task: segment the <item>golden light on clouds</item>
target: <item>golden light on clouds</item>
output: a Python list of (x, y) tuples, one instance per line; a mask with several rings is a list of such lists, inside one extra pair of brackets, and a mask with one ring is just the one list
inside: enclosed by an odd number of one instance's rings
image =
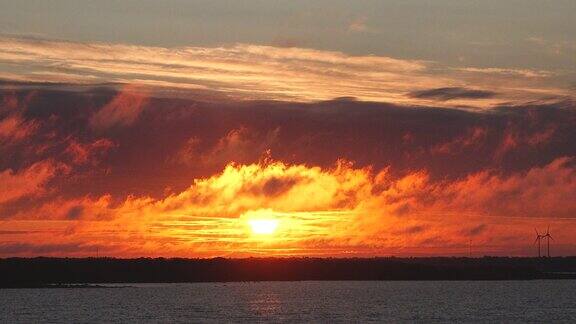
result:
[[(558, 161), (541, 170), (532, 172), (527, 180), (517, 176), (503, 181), (483, 173), (453, 184), (439, 185), (431, 182), (425, 173), (415, 173), (399, 179), (393, 179), (384, 171), (375, 175), (370, 169), (354, 168), (352, 164), (341, 163), (331, 169), (325, 169), (273, 162), (267, 164), (231, 165), (214, 177), (198, 180), (188, 189), (160, 200), (148, 198), (130, 198), (117, 207), (104, 197), (97, 200), (88, 199), (69, 204), (82, 207), (92, 215), (102, 215), (95, 219), (58, 219), (57, 213), (67, 206), (57, 202), (20, 216), (20, 220), (7, 220), (2, 223), (4, 229), (15, 231), (12, 238), (22, 233), (30, 243), (41, 242), (73, 249), (78, 239), (82, 239), (83, 253), (103, 247), (115, 255), (230, 256), (263, 255), (364, 255), (404, 253), (422, 250), (433, 251), (437, 248), (465, 244), (472, 232), (478, 244), (496, 244), (487, 231), (519, 231), (508, 227), (504, 217), (498, 226), (492, 219), (492, 228), (484, 225), (487, 215), (483, 215), (482, 207), (494, 200), (489, 196), (498, 196), (499, 188), (506, 191), (512, 187), (522, 190), (525, 182), (548, 185), (549, 172), (562, 174), (567, 181), (566, 188), (556, 188), (568, 192), (576, 186), (574, 173), (563, 168), (566, 161)], [(532, 202), (532, 206), (503, 204), (507, 215), (513, 215), (516, 207), (520, 213), (527, 207), (534, 209), (538, 206), (555, 205), (554, 197), (540, 195), (546, 202)], [(37, 215), (52, 215), (55, 221), (33, 220)], [(462, 217), (466, 217), (469, 227), (462, 229)], [(533, 197), (535, 187), (525, 193)], [(406, 206), (410, 206), (411, 214), (406, 216)], [(490, 190), (483, 189), (490, 183)]]
[(274, 219), (253, 219), (248, 221), (253, 233), (256, 234), (267, 234), (265, 235), (273, 234), (278, 226), (279, 221)]
[[(560, 97), (573, 98), (573, 92), (554, 81), (555, 73), (543, 71), (467, 67), (463, 68), (442, 67), (430, 61), (409, 60), (375, 55), (365, 55), (355, 56), (339, 52), (302, 48), (291, 48), (246, 44), (239, 44), (223, 47), (184, 47), (172, 48), (103, 43), (84, 43), (21, 38), (0, 37), (0, 62), (7, 62), (24, 70), (17, 76), (20, 81), (88, 83), (109, 82), (146, 85), (159, 92), (163, 87), (171, 95), (175, 95), (174, 90), (195, 91), (199, 93), (219, 92), (240, 99), (296, 100), (305, 101), (328, 100), (341, 97), (354, 97), (360, 100), (412, 104), (431, 104), (455, 107), (465, 105), (484, 108), (507, 102), (519, 103)], [(479, 99), (473, 95), (437, 101), (427, 98), (410, 96), (411, 92), (443, 88), (470, 88), (476, 91), (495, 92), (498, 96), (486, 96)]]

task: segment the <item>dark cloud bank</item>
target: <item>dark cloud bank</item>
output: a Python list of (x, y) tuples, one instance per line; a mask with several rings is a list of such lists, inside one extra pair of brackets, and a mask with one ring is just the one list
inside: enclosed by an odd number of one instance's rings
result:
[[(377, 170), (389, 167), (392, 174), (400, 175), (417, 170), (426, 170), (433, 180), (441, 181), (460, 178), (475, 172), (487, 170), (501, 174), (524, 172), (547, 164), (560, 157), (576, 156), (576, 106), (571, 102), (524, 106), (508, 106), (480, 112), (430, 107), (409, 107), (390, 104), (343, 100), (309, 103), (258, 101), (205, 100), (160, 98), (130, 89), (116, 90), (106, 87), (59, 90), (47, 86), (37, 89), (20, 86), (0, 89), (0, 172), (19, 174), (36, 163), (49, 161), (54, 166), (41, 199), (32, 200), (24, 198), (4, 204), (1, 210), (3, 216), (13, 213), (24, 204), (33, 204), (44, 199), (110, 194), (119, 201), (130, 195), (150, 195), (156, 197), (186, 189), (196, 178), (209, 176), (220, 171), (228, 162), (251, 163), (266, 158), (315, 166), (331, 167), (339, 159), (349, 160), (359, 167), (370, 166)], [(447, 100), (458, 97), (479, 98), (495, 95), (486, 92), (456, 88), (446, 88), (417, 93), (413, 96)], [(79, 208), (68, 215), (77, 219), (83, 212)]]
[(440, 88), (411, 92), (410, 96), (414, 98), (425, 99), (433, 99), (443, 101), (458, 99), (483, 99), (495, 97), (497, 93), (492, 91), (480, 90), (458, 87), (444, 87)]

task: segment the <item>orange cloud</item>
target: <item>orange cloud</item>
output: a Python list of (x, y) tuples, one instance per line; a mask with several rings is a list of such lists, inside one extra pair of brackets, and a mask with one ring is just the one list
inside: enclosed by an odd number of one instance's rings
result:
[(573, 166), (574, 160), (569, 158), (559, 158), (545, 166), (533, 168), (527, 172), (518, 174), (503, 178), (489, 172), (482, 172), (471, 175), (460, 181), (452, 183), (444, 189), (443, 195), (450, 198), (436, 202), (434, 206), (448, 210), (453, 210), (465, 213), (473, 212), (477, 214), (507, 217), (542, 217), (546, 218), (563, 217), (573, 217), (576, 212), (576, 206), (572, 202), (576, 193), (576, 172)]
[(100, 139), (95, 141), (91, 143), (81, 143), (74, 139), (71, 139), (68, 144), (68, 146), (65, 151), (70, 157), (73, 163), (78, 164), (84, 164), (88, 163), (93, 164), (98, 162), (97, 156), (102, 155), (115, 146), (113, 142), (108, 139)]
[(0, 142), (11, 143), (20, 141), (30, 136), (34, 133), (38, 126), (35, 122), (28, 122), (24, 121), (22, 117), (17, 114), (13, 114), (1, 120), (0, 121)]
[(431, 149), (432, 153), (439, 154), (452, 154), (457, 153), (465, 149), (473, 147), (478, 147), (482, 145), (485, 140), (488, 132), (487, 129), (479, 127), (474, 127), (467, 130), (467, 133), (448, 142), (434, 145)]
[(528, 125), (521, 126), (519, 125), (508, 125), (504, 130), (501, 141), (496, 148), (494, 155), (496, 159), (501, 159), (506, 154), (514, 150), (521, 149), (532, 149), (540, 147), (549, 143), (557, 130), (555, 125), (551, 124), (547, 124), (538, 129), (530, 131), (526, 129)]
[(202, 141), (196, 137), (189, 138), (174, 156), (169, 158), (169, 162), (177, 164), (191, 165), (195, 164), (212, 165), (224, 165), (233, 162), (241, 164), (249, 163), (253, 161), (255, 157), (263, 155), (278, 139), (279, 128), (278, 128), (260, 135), (256, 130), (250, 130), (244, 126), (231, 130), (217, 141), (209, 150), (203, 151), (200, 148)]
[(39, 124), (35, 121), (29, 121), (24, 118), (21, 113), (21, 106), (27, 105), (30, 98), (34, 96), (33, 92), (28, 95), (24, 100), (19, 100), (14, 91), (7, 91), (1, 96), (0, 107), (0, 145), (10, 145), (21, 141), (29, 137), (35, 133), (39, 126)]
[(129, 126), (138, 118), (148, 98), (148, 96), (140, 91), (136, 86), (125, 86), (116, 96), (112, 101), (103, 107), (95, 114), (90, 118), (90, 124), (94, 129), (101, 130), (116, 126)]
[(63, 166), (50, 161), (42, 161), (34, 164), (25, 169), (15, 172), (14, 170), (8, 169), (0, 172), (0, 182), (2, 185), (0, 188), (0, 204), (27, 196), (38, 195), (44, 192), (46, 183), (55, 176), (58, 171), (62, 169)]
[[(385, 170), (375, 173), (369, 168), (355, 168), (351, 163), (341, 162), (329, 169), (272, 162), (247, 165), (230, 164), (220, 173), (211, 177), (196, 180), (188, 189), (161, 199), (131, 197), (119, 204), (114, 204), (109, 196), (71, 200), (56, 200), (5, 222), (4, 227), (16, 232), (27, 228), (22, 221), (37, 230), (54, 231), (49, 224), (62, 224), (50, 238), (41, 233), (25, 235), (31, 243), (42, 238), (43, 244), (78, 244), (91, 247), (97, 246), (108, 253), (125, 256), (146, 255), (190, 256), (243, 255), (325, 255), (440, 254), (467, 253), (469, 240), (473, 239), (477, 249), (487, 253), (526, 253), (526, 240), (531, 237), (532, 227), (552, 221), (557, 238), (575, 244), (568, 231), (557, 225), (571, 222), (575, 212), (576, 174), (570, 159), (559, 159), (541, 168), (535, 168), (527, 173), (504, 176), (483, 172), (453, 182), (433, 182), (425, 172), (417, 172), (395, 179)], [(274, 236), (264, 238), (252, 235), (248, 220), (261, 217), (277, 219), (278, 227)], [(52, 220), (39, 219), (37, 215), (50, 215)], [(77, 253), (87, 253), (82, 248)]]

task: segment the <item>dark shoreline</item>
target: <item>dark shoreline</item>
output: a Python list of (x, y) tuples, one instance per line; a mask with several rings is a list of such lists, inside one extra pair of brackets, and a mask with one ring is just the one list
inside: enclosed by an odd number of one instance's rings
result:
[(116, 288), (105, 284), (158, 283), (226, 282), (274, 281), (341, 281), (354, 280), (358, 281), (377, 280), (400, 281), (511, 280), (576, 279), (576, 257), (532, 258), (518, 258), (496, 257), (470, 258), (443, 257), (427, 258), (352, 258), (348, 259), (334, 258), (256, 258), (234, 259), (215, 258), (211, 259), (151, 258), (125, 259), (105, 258), (12, 258), (0, 259), (0, 288)]
[(133, 288), (133, 286), (126, 285), (118, 286), (114, 285), (114, 286), (103, 284), (82, 283), (74, 284), (50, 284), (52, 283), (38, 284), (30, 283), (28, 284), (24, 283), (22, 284), (8, 285), (4, 286), (0, 286), (0, 289), (112, 289), (129, 288)]

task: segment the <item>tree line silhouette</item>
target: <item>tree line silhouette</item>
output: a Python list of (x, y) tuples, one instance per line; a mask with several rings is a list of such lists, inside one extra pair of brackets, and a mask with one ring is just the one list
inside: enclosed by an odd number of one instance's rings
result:
[(12, 258), (0, 259), (0, 287), (42, 287), (52, 285), (60, 285), (90, 283), (145, 283), (196, 282), (328, 280), (515, 280), (576, 278), (576, 257), (557, 257), (548, 259), (491, 257), (477, 258), (352, 258), (348, 259), (332, 258), (255, 258), (235, 259), (215, 258), (211, 259), (151, 258), (126, 259), (104, 258), (39, 258)]

